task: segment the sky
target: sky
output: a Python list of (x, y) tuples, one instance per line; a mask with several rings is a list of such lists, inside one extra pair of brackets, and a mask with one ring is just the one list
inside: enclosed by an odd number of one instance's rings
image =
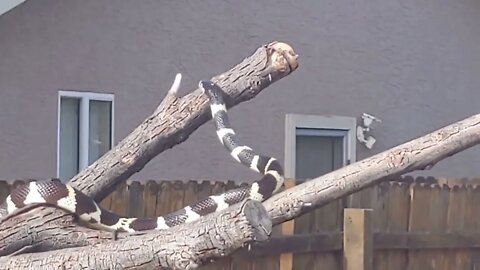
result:
[(26, 0), (0, 0), (0, 15), (4, 13), (21, 3), (25, 1)]

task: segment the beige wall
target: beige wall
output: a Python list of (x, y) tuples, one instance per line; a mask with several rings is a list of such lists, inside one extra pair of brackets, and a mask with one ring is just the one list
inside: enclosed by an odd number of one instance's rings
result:
[[(57, 91), (61, 89), (84, 90), (115, 93), (116, 140), (123, 138), (155, 108), (169, 87), (176, 72), (184, 73), (183, 93), (194, 88), (198, 80), (211, 77), (237, 63), (262, 44), (275, 40), (289, 41), (300, 55), (301, 66), (294, 74), (276, 83), (255, 99), (231, 110), (232, 123), (243, 141), (262, 152), (284, 158), (284, 117), (285, 113), (328, 114), (358, 117), (364, 112), (374, 114), (384, 121), (373, 133), (378, 141), (372, 151), (358, 145), (358, 159), (363, 158), (478, 112), (480, 96), (480, 1), (392, 1), (316, 1), (180, 1), (74, 0), (70, 1), (30, 0), (0, 17), (0, 178), (39, 178), (56, 176)], [(235, 163), (216, 140), (213, 125), (209, 122), (192, 135), (188, 141), (156, 158), (135, 178), (175, 179), (190, 178), (229, 179), (256, 178), (256, 174)], [(444, 176), (480, 177), (480, 149), (476, 147), (437, 165), (429, 174)]]

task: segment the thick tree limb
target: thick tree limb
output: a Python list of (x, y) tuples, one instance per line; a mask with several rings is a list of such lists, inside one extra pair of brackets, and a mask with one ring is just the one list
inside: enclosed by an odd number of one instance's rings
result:
[[(141, 169), (158, 154), (186, 140), (190, 134), (210, 118), (207, 99), (198, 89), (183, 97), (177, 97), (175, 84), (155, 111), (129, 135), (114, 148), (72, 179), (70, 184), (99, 201), (114, 190), (117, 184), (126, 179)], [(230, 96), (225, 100), (230, 107), (253, 98), (272, 83), (288, 75), (298, 67), (297, 56), (291, 47), (285, 43), (273, 42), (260, 48), (252, 55), (225, 73), (215, 76), (212, 80), (218, 83)], [(103, 240), (101, 236), (96, 238), (82, 230), (75, 231), (77, 237), (73, 240), (67, 233), (74, 233), (71, 219), (62, 211), (49, 208), (39, 208), (29, 213), (23, 215), (18, 219), (13, 219), (0, 223), (0, 254), (8, 254), (26, 246), (42, 243), (41, 250), (81, 246)], [(53, 238), (48, 234), (42, 237), (47, 228), (43, 226), (45, 220), (58, 225), (58, 231)], [(46, 239), (55, 239), (55, 241), (45, 241)], [(34, 228), (28, 230), (24, 228)]]
[[(336, 171), (317, 178), (278, 194), (265, 202), (269, 215), (273, 218), (275, 224), (291, 219), (331, 201), (387, 179), (387, 176), (397, 175), (416, 170), (428, 168), (445, 158), (480, 143), (480, 115), (476, 115), (399, 146)], [(120, 245), (113, 243), (102, 243), (97, 245), (103, 247), (116, 248), (113, 256), (118, 256), (118, 252), (124, 251), (131, 254), (142, 247), (133, 240), (129, 245)], [(61, 257), (48, 258), (53, 261), (62, 260), (69, 261), (69, 257), (61, 252), (50, 252), (45, 254), (21, 255), (14, 259), (24, 258), (34, 258), (33, 262), (44, 261), (49, 255)], [(154, 237), (157, 242), (162, 242), (161, 234), (144, 233), (144, 235), (126, 236), (120, 243), (129, 239), (139, 239), (143, 237)], [(144, 257), (139, 254), (133, 261), (142, 263), (143, 260), (152, 263), (152, 257), (151, 250), (142, 250), (141, 254), (151, 255)], [(192, 226), (186, 226), (190, 233), (199, 225)], [(232, 244), (231, 249), (224, 249), (229, 252), (240, 246)], [(8, 258), (1, 262), (10, 263), (14, 261)], [(112, 257), (103, 258), (107, 261), (112, 262)], [(94, 194), (95, 186), (88, 189)], [(76, 253), (68, 252), (68, 256), (75, 256)], [(190, 265), (195, 266), (199, 261), (195, 261)], [(82, 257), (89, 256), (85, 253), (81, 253)], [(102, 188), (109, 187), (110, 184), (105, 184)], [(84, 248), (74, 249), (83, 252)], [(145, 265), (133, 265), (139, 268)], [(91, 253), (94, 259), (99, 258)], [(103, 253), (98, 253), (101, 259)], [(53, 221), (63, 220), (54, 218)], [(119, 249), (124, 246), (127, 250)], [(241, 234), (241, 230), (235, 232)], [(180, 247), (176, 246), (177, 252)], [(79, 180), (81, 184), (84, 180)], [(106, 250), (102, 250), (107, 255)], [(153, 261), (157, 261), (156, 256)]]
[[(70, 184), (98, 201), (103, 199), (115, 189), (116, 185), (142, 169), (148, 162), (160, 153), (186, 140), (193, 132), (210, 119), (208, 100), (199, 88), (184, 97), (177, 97), (175, 90), (169, 94), (151, 116), (150, 116), (114, 148), (80, 173), (71, 179)], [(230, 98), (226, 100), (228, 106), (230, 107), (253, 98), (269, 85), (293, 72), (298, 66), (297, 57), (292, 48), (284, 43), (273, 42), (258, 49), (255, 53), (227, 72), (211, 78), (228, 93)]]
[(168, 267), (174, 269), (193, 269), (209, 260), (223, 256), (254, 241), (265, 241), (271, 232), (272, 225), (267, 212), (260, 202), (250, 200), (227, 209), (215, 215), (210, 215), (196, 222), (175, 227), (157, 234), (147, 233), (127, 236), (123, 239), (115, 241), (111, 240), (91, 247), (74, 248), (43, 253), (33, 253), (9, 257), (0, 258), (0, 269), (116, 269), (119, 265), (123, 269), (127, 268), (142, 269), (153, 269), (159, 267)]
[(275, 225), (299, 216), (304, 213), (347, 195), (387, 179), (386, 177), (403, 174), (416, 170), (429, 169), (439, 161), (480, 143), (480, 113), (445, 127), (417, 139), (408, 142), (373, 156), (319, 177), (287, 190), (272, 197), (264, 203)]
[(265, 203), (270, 215), (275, 219), (274, 224), (296, 217), (304, 213), (336, 199), (386, 179), (386, 177), (400, 174), (433, 166), (439, 161), (461, 151), (480, 143), (480, 114), (479, 114), (433, 132), (427, 135), (398, 146), (389, 150), (312, 180), (285, 191), (274, 196)]

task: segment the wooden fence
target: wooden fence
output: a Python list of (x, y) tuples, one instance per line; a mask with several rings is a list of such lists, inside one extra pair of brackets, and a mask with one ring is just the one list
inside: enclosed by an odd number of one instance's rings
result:
[[(229, 269), (287, 270), (296, 269), (354, 270), (371, 269), (383, 270), (418, 269), (480, 269), (480, 184), (479, 180), (451, 180), (443, 179), (402, 177), (364, 190), (333, 202), (294, 220), (275, 227), (273, 234), (269, 241), (238, 252), (232, 256), (203, 267), (210, 270)], [(121, 214), (135, 217), (163, 215), (211, 194), (216, 194), (236, 186), (233, 182), (213, 182), (149, 181), (144, 184), (137, 182), (130, 182), (119, 186), (115, 192), (101, 202), (102, 206)], [(0, 200), (4, 201), (11, 188), (23, 181), (8, 182), (0, 180)], [(290, 186), (294, 184), (290, 181), (286, 184)]]

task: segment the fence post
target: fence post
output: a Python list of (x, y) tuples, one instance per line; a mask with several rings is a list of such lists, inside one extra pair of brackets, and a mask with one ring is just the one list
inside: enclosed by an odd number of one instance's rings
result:
[(373, 270), (373, 245), (372, 222), (372, 209), (358, 209), (348, 208), (344, 210), (343, 255), (343, 270)]

